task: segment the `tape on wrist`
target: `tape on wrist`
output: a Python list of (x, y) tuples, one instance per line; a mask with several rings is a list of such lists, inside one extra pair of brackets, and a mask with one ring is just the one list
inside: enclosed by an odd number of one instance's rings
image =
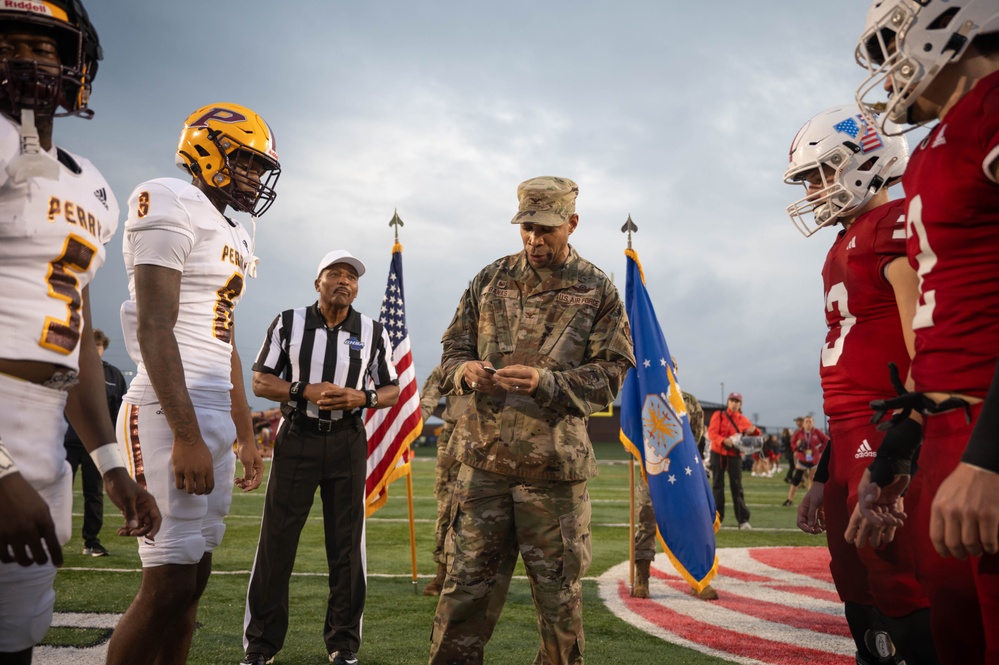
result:
[(19, 472), (19, 470), (2, 442), (0, 442), (0, 478)]
[(119, 448), (117, 443), (108, 443), (94, 450), (89, 453), (102, 476), (108, 472), (116, 468), (124, 468), (125, 466), (120, 453)]

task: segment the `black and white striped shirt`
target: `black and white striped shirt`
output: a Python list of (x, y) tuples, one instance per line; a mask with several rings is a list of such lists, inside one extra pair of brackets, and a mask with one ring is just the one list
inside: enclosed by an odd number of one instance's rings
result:
[[(373, 383), (375, 388), (387, 385), (398, 385), (398, 378), (391, 356), (392, 344), (382, 324), (350, 308), (344, 321), (332, 329), (328, 327), (318, 307), (318, 302), (310, 306), (287, 310), (278, 315), (269, 327), (266, 338), (253, 366), (253, 371), (272, 374), (290, 382), (318, 383), (327, 381), (341, 387), (365, 390)], [(318, 406), (308, 401), (305, 413), (308, 417), (318, 418), (320, 414)], [(343, 417), (343, 411), (323, 412), (334, 420)], [(297, 403), (287, 402), (289, 407), (298, 407)]]

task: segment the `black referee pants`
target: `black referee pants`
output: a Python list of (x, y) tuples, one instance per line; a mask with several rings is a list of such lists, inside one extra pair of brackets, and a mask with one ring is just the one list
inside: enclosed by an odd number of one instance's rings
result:
[(334, 431), (322, 433), (312, 424), (284, 421), (277, 436), (267, 488), (260, 535), (247, 594), (244, 643), (246, 652), (272, 656), (282, 649), (289, 621), (289, 582), (302, 529), (309, 515), (317, 487), (322, 501), (326, 552), (329, 571), (329, 596), (323, 637), (329, 652), (346, 649), (356, 652), (360, 646), (360, 626), (366, 594), (365, 570), (362, 564), (362, 540), (365, 516), (365, 488), (367, 445), (362, 419), (354, 417), (342, 422), (334, 421)]

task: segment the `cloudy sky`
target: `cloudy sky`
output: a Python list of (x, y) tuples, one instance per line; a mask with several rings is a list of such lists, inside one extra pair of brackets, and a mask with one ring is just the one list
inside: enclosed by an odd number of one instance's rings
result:
[[(623, 295), (625, 238), (619, 230), (629, 213), (640, 229), (634, 239), (669, 346), (680, 363), (682, 385), (703, 400), (720, 401), (723, 391), (742, 391), (745, 411), (763, 425), (784, 426), (797, 414), (822, 412), (817, 360), (825, 332), (820, 268), (834, 231), (803, 239), (783, 211), (802, 191), (782, 183), (789, 143), (804, 121), (824, 108), (849, 102), (864, 72), (853, 62), (853, 48), (863, 26), (867, 1), (809, 2), (798, 0), (679, 2), (656, 0), (506, 2), (368, 0), (114, 2), (86, 0), (105, 50), (92, 97), (94, 120), (63, 119), (56, 127), (56, 143), (86, 156), (103, 170), (123, 207), (134, 186), (152, 177), (182, 177), (173, 156), (182, 122), (195, 108), (226, 100), (250, 106), (265, 118), (275, 132), (283, 170), (276, 204), (258, 223), (259, 275), (236, 311), (238, 347), (247, 367), (252, 363), (270, 321), (280, 310), (313, 302), (315, 264), (328, 249), (346, 248), (367, 263), (356, 307), (377, 316), (394, 238), (388, 222), (396, 208), (401, 216), (408, 315), (417, 373), (425, 377), (440, 358), (440, 338), (469, 279), (486, 263), (520, 249), (518, 228), (511, 226), (518, 182), (537, 175), (569, 176), (580, 185), (575, 249), (614, 277)], [(124, 352), (117, 311), (128, 293), (118, 233), (92, 291), (95, 323), (113, 338), (107, 359), (125, 369), (135, 368)], [(256, 409), (270, 404), (251, 397)]]

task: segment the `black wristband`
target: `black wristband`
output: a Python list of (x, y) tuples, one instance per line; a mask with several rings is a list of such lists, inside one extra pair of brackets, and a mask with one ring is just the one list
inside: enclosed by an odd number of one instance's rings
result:
[(304, 398), (304, 390), (306, 383), (299, 381), (292, 383), (289, 390), (289, 393), (291, 401), (301, 402)]
[(917, 452), (922, 441), (922, 425), (907, 417), (887, 430), (874, 460), (868, 468), (871, 474), (872, 480), (882, 488), (890, 484), (895, 476), (911, 474), (912, 459)]
[(378, 403), (377, 391), (373, 390), (366, 390), (365, 393), (367, 398), (366, 405), (367, 408), (376, 408)]

